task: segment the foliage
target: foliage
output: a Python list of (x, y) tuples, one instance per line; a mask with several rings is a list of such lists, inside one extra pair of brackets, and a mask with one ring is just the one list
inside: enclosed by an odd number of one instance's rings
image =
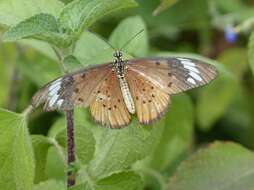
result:
[[(74, 119), (76, 152), (77, 160), (72, 167), (77, 171), (77, 183), (69, 190), (111, 190), (126, 189), (130, 190), (151, 189), (185, 190), (190, 189), (243, 189), (250, 190), (254, 188), (253, 180), (254, 116), (254, 36), (252, 27), (254, 22), (253, 3), (243, 0), (225, 1), (177, 0), (147, 1), (133, 0), (39, 0), (1, 0), (0, 5), (0, 20), (3, 42), (0, 47), (0, 120), (0, 190), (62, 190), (66, 189), (66, 124), (62, 113), (54, 112), (46, 113), (40, 108), (31, 113), (25, 109), (30, 103), (31, 97), (37, 89), (60, 75), (59, 55), (64, 66), (70, 72), (78, 70), (84, 67), (112, 61), (113, 50), (106, 41), (113, 45), (115, 49), (123, 48), (124, 58), (152, 56), (187, 56), (199, 59), (214, 65), (219, 69), (219, 77), (209, 85), (184, 94), (172, 96), (172, 103), (168, 113), (162, 119), (151, 126), (141, 126), (135, 117), (129, 127), (119, 130), (114, 130), (100, 127), (92, 121), (88, 109), (75, 109)], [(224, 32), (229, 26), (239, 40), (232, 45), (224, 39)], [(140, 30), (145, 30), (127, 45), (123, 47)]]

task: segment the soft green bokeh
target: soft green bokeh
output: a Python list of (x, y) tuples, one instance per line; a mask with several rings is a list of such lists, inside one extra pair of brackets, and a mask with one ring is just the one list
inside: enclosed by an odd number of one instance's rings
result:
[[(72, 169), (76, 175), (76, 185), (67, 190), (143, 190), (200, 190), (225, 190), (229, 189), (242, 190), (253, 190), (254, 109), (254, 48), (253, 35), (254, 5), (251, 1), (237, 0), (227, 1), (213, 0), (160, 0), (50, 0), (1, 0), (0, 5), (1, 44), (0, 51), (0, 104), (4, 109), (0, 109), (0, 190), (66, 190), (66, 171)], [(194, 58), (215, 66), (219, 72), (219, 76), (212, 82), (204, 87), (171, 97), (171, 104), (167, 113), (162, 119), (149, 126), (140, 125), (135, 115), (129, 126), (123, 129), (115, 130), (101, 127), (93, 121), (89, 108), (74, 108), (74, 129), (77, 161), (71, 166), (67, 167), (66, 143), (66, 120), (63, 112), (57, 111), (46, 113), (40, 107), (30, 114), (26, 111), (20, 114), (31, 102), (32, 96), (38, 89), (52, 80), (62, 75), (63, 71), (62, 64), (70, 72), (114, 60), (113, 56), (114, 50), (123, 50), (124, 59), (144, 57), (160, 57), (181, 56)], [(225, 38), (224, 30), (230, 26), (238, 33), (238, 41), (231, 45)], [(145, 30), (133, 38), (140, 30)]]

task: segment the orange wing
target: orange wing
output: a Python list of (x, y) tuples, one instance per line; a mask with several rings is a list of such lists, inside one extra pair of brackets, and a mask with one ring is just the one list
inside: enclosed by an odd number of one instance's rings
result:
[(216, 77), (217, 71), (215, 67), (211, 65), (205, 64), (198, 60), (187, 58), (173, 58), (152, 58), (132, 60), (128, 61), (128, 65), (127, 80), (129, 84), (132, 95), (134, 99), (138, 119), (140, 123), (148, 124), (155, 120), (159, 119), (167, 110), (170, 103), (170, 95), (185, 91), (189, 89), (204, 85), (206, 84)]
[(68, 74), (61, 77), (49, 83), (42, 88), (33, 96), (32, 100), (32, 104), (35, 108), (44, 102), (44, 110), (48, 111), (56, 109), (61, 110), (69, 110), (73, 109), (75, 105), (87, 107), (90, 103), (93, 98), (96, 94), (95, 92), (100, 85), (103, 80), (111, 73), (111, 64), (105, 64), (83, 70), (72, 74)]
[(216, 77), (218, 73), (216, 68), (212, 65), (204, 63), (199, 60), (188, 58), (173, 57), (171, 58), (154, 58), (131, 60), (128, 65), (129, 69), (135, 72), (140, 75), (147, 80), (152, 82), (156, 86), (162, 90), (170, 94), (174, 94), (188, 90), (197, 87), (205, 85)]
[(119, 128), (125, 126), (129, 124), (131, 120), (131, 117), (124, 102), (122, 94), (120, 89), (119, 82), (116, 76), (112, 71), (104, 80), (100, 85), (98, 89), (97, 90), (97, 95), (93, 97), (93, 100), (91, 101), (90, 108), (92, 116), (95, 120), (97, 122), (105, 126), (108, 126), (112, 128)]
[(167, 111), (170, 101), (170, 97), (168, 94), (158, 87), (141, 75), (129, 69), (126, 76), (130, 89), (132, 96), (134, 100), (135, 106), (136, 111), (139, 122), (143, 124), (149, 124), (157, 120)]

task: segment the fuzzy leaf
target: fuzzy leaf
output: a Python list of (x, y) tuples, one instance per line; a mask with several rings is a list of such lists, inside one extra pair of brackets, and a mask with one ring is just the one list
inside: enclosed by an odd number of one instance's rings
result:
[[(140, 17), (130, 17), (121, 22), (117, 28), (115, 29), (110, 37), (110, 41), (114, 46), (116, 48), (121, 48), (127, 41), (129, 39), (142, 29), (145, 31), (140, 34), (129, 44), (124, 49), (123, 56), (125, 60), (133, 57), (130, 55), (139, 56), (143, 56), (147, 53), (148, 47), (148, 39), (147, 34), (146, 27), (144, 23)], [(76, 46), (74, 51), (74, 55), (80, 60), (81, 64), (85, 66), (90, 65), (101, 63), (112, 62), (113, 58), (114, 49), (113, 49), (104, 41), (94, 34), (89, 32), (83, 32), (80, 39), (77, 41)]]
[(34, 159), (33, 150), (26, 123), (25, 118), (21, 115), (2, 109), (0, 109), (0, 144), (0, 161), (1, 165), (0, 170), (0, 185), (1, 189), (8, 190), (31, 190), (32, 188), (34, 176)]
[[(95, 34), (88, 32), (84, 32), (81, 36), (79, 40), (77, 41), (75, 51), (74, 49), (74, 54), (81, 63), (84, 66), (95, 65), (95, 64), (111, 62), (113, 61), (113, 56), (114, 50), (105, 42), (97, 36)], [(128, 59), (132, 57), (125, 52), (123, 54), (123, 59)]]
[(193, 138), (193, 124), (194, 118), (193, 111), (193, 107), (192, 103), (190, 99), (187, 95), (178, 95), (172, 97), (172, 102), (170, 110), (166, 116), (166, 122), (165, 127), (162, 138), (160, 139), (160, 143), (153, 154), (150, 163), (150, 167), (154, 168), (158, 170), (164, 171), (173, 164), (175, 164), (182, 155), (187, 153), (192, 144)]
[(86, 31), (84, 32), (83, 32), (79, 39), (76, 43), (74, 54), (77, 58), (79, 60), (80, 60), (82, 65), (86, 66), (105, 62), (112, 61), (113, 54), (113, 50), (110, 48), (108, 44), (94, 34)]
[(94, 158), (88, 165), (88, 173), (97, 178), (100, 178), (111, 175), (113, 173), (121, 171), (137, 161), (142, 159), (147, 156), (151, 154), (159, 141), (164, 127), (164, 121), (163, 119), (160, 121), (155, 123), (153, 127), (149, 126), (142, 126), (135, 120), (126, 128), (119, 130), (114, 130), (107, 128), (93, 128), (96, 140), (96, 150)]
[(52, 180), (47, 180), (49, 181), (45, 181), (38, 184), (34, 186), (33, 190), (64, 190), (66, 189), (64, 183), (60, 181)]
[(59, 149), (57, 149), (62, 147), (55, 148), (57, 147), (55, 146), (53, 146), (49, 148), (47, 157), (46, 170), (45, 169), (48, 179), (54, 179), (63, 181), (66, 180), (66, 172), (67, 168), (63, 160), (62, 154), (61, 156), (59, 153)]
[[(117, 49), (118, 49), (122, 48), (126, 43), (130, 43), (122, 49), (124, 50), (122, 51), (126, 52), (131, 55), (140, 57), (146, 55), (148, 48), (148, 38), (147, 33), (146, 26), (144, 22), (141, 17), (136, 16), (134, 17), (130, 17), (122, 21), (113, 32), (110, 37), (110, 43)], [(143, 32), (130, 41), (127, 40), (129, 40), (133, 37), (139, 32), (142, 30), (144, 30)]]
[(133, 0), (74, 0), (74, 1), (68, 4), (63, 10), (60, 17), (60, 22), (63, 27), (67, 29), (69, 29), (73, 32), (78, 32), (80, 35), (83, 30), (87, 28), (91, 25), (96, 21), (106, 15), (114, 11), (120, 10), (120, 9), (132, 7), (137, 5), (135, 1)]
[(16, 41), (25, 38), (34, 38), (50, 42), (58, 46), (67, 46), (69, 45), (71, 41), (70, 37), (64, 34), (59, 32), (58, 23), (56, 19), (53, 15), (42, 13), (44, 14), (38, 14), (19, 23), (15, 26), (12, 27), (4, 34), (3, 39), (5, 41)]
[(24, 20), (37, 14), (44, 13), (50, 14), (55, 16), (56, 18), (59, 15), (64, 5), (63, 3), (57, 0), (35, 0), (37, 1), (31, 0), (21, 0), (23, 1), (17, 0), (1, 0), (0, 3), (0, 24), (6, 25), (9, 26), (13, 26)]
[[(77, 125), (75, 125), (74, 132), (75, 137), (76, 153), (78, 158), (81, 163), (85, 165), (86, 164), (91, 160), (94, 154), (95, 150), (95, 140), (93, 136), (92, 132), (83, 126)], [(66, 129), (64, 128), (56, 137), (56, 139), (59, 143), (65, 147), (66, 147), (66, 140), (67, 142), (66, 135)]]
[(139, 190), (143, 189), (143, 183), (141, 177), (135, 173), (131, 171), (127, 172), (125, 172), (114, 174), (106, 178), (104, 178), (100, 180), (96, 183), (96, 190)]
[(201, 150), (188, 159), (182, 163), (175, 174), (171, 179), (168, 186), (168, 190), (174, 189), (175, 190), (188, 190), (192, 189), (199, 190), (215, 190), (230, 190), (234, 189), (237, 190), (241, 189), (248, 190), (252, 190), (254, 186), (254, 180), (253, 182), (254, 172), (254, 153), (248, 150), (237, 144), (231, 143), (224, 143), (218, 142), (211, 145), (207, 148)]
[(47, 137), (40, 135), (32, 135), (32, 141), (35, 157), (35, 176), (34, 183), (37, 183), (45, 180), (46, 179), (46, 175), (45, 171), (47, 154), (48, 154), (48, 150), (51, 145)]
[(132, 171), (125, 171), (127, 172), (123, 172), (111, 175), (111, 176), (99, 180), (94, 184), (88, 183), (84, 183), (73, 187), (67, 190), (139, 190), (143, 189), (143, 182), (140, 176), (134, 172)]

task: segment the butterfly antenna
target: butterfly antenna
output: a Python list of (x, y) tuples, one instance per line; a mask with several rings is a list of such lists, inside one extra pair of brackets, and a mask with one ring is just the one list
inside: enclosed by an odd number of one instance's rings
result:
[(101, 36), (95, 33), (88, 31), (93, 34), (94, 34), (94, 35), (102, 40), (110, 47), (115, 51), (116, 51), (116, 48), (105, 39)]
[(141, 30), (133, 36), (128, 40), (126, 42), (120, 49), (120, 51), (125, 47), (133, 40), (140, 34), (145, 31), (144, 30), (143, 28), (142, 30)]

